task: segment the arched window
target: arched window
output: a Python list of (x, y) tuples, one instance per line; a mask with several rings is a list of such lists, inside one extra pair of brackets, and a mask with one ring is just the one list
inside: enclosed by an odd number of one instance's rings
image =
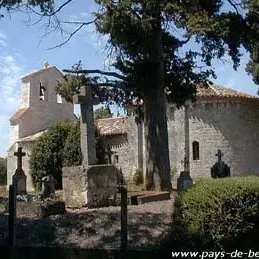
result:
[(193, 158), (193, 160), (199, 160), (199, 142), (195, 141), (192, 143)]

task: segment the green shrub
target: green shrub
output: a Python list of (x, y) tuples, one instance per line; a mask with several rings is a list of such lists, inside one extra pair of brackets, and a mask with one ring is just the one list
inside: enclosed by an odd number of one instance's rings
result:
[(143, 170), (141, 169), (137, 169), (133, 177), (133, 183), (137, 185), (140, 185), (144, 183), (143, 174)]
[[(36, 190), (41, 190), (41, 178), (47, 175), (52, 175), (57, 181), (57, 188), (62, 188), (62, 167), (69, 166), (76, 166), (80, 165), (82, 160), (82, 156), (80, 142), (80, 125), (79, 120), (77, 122), (73, 122), (69, 121), (53, 123), (37, 142), (33, 148), (29, 159), (31, 173), (33, 182)], [(96, 127), (95, 133), (96, 139), (96, 152), (99, 165), (104, 163), (104, 154), (105, 150), (103, 137), (101, 136), (99, 132)]]
[(195, 237), (200, 239), (203, 247), (213, 247), (219, 249), (249, 249), (258, 247), (259, 238), (257, 232), (259, 228), (259, 178), (255, 177), (229, 177), (231, 178), (203, 180), (197, 182), (196, 186), (191, 189), (183, 196), (181, 209), (182, 219), (188, 231), (189, 239)]
[(5, 158), (0, 157), (0, 185), (6, 185), (7, 175), (7, 159)]
[(60, 188), (62, 185), (62, 167), (65, 165), (80, 164), (81, 157), (79, 152), (74, 152), (80, 150), (80, 146), (77, 148), (76, 146), (80, 144), (79, 134), (74, 133), (79, 131), (79, 123), (76, 123), (67, 121), (65, 122), (57, 122), (53, 124), (49, 127), (48, 131), (43, 134), (39, 140), (35, 145), (32, 150), (29, 161), (30, 165), (31, 173), (33, 182), (37, 190), (40, 190), (41, 186), (41, 178), (47, 175), (52, 175), (57, 181), (57, 188)]

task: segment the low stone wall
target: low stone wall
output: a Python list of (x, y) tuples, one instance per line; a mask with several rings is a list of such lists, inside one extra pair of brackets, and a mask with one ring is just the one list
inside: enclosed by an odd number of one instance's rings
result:
[(50, 216), (50, 215), (63, 214), (66, 212), (65, 207), (65, 203), (61, 201), (53, 201), (49, 200), (51, 201), (39, 202), (41, 201), (35, 202), (23, 202), (17, 201), (16, 213), (17, 217), (35, 217), (44, 218)]
[(109, 197), (117, 193), (117, 177), (120, 171), (113, 165), (92, 165), (87, 168), (80, 166), (70, 167), (66, 167), (62, 169), (62, 175), (63, 197), (67, 207), (73, 208), (92, 207), (101, 207), (109, 205)]

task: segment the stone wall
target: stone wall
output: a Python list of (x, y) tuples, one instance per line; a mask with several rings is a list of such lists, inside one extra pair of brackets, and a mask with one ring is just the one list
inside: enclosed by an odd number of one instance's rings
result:
[(15, 123), (17, 124), (11, 125), (9, 127), (9, 146), (12, 146), (19, 137), (19, 124)]
[(22, 83), (21, 99), (21, 108), (28, 108), (30, 105), (30, 82), (28, 82), (24, 83), (26, 82)]
[(66, 167), (62, 169), (62, 180), (64, 200), (67, 207), (73, 208), (90, 207), (100, 207), (109, 205), (109, 199), (111, 195), (115, 195), (117, 192), (117, 177), (120, 171), (113, 165), (94, 165), (87, 168), (80, 166), (70, 167)]
[[(190, 170), (192, 178), (210, 177), (210, 169), (217, 160), (216, 153), (219, 148), (224, 153), (223, 161), (229, 165), (231, 170), (231, 175), (249, 175), (254, 174), (259, 175), (259, 136), (258, 132), (259, 122), (259, 105), (246, 102), (232, 102), (229, 100), (225, 102), (221, 101), (201, 101), (196, 103), (190, 107), (189, 129), (190, 129)], [(184, 158), (184, 108), (179, 109), (175, 109), (174, 113), (169, 114), (168, 124), (169, 130), (169, 140), (170, 158), (171, 166), (177, 166), (178, 173), (184, 168), (181, 162)], [(193, 160), (193, 154), (192, 145), (193, 141), (199, 141), (199, 160)]]
[(66, 120), (74, 120), (76, 119), (73, 112), (73, 108), (72, 104), (67, 104), (49, 103), (43, 100), (38, 102), (35, 106), (29, 108), (29, 110), (24, 114), (19, 122), (19, 126), (20, 130), (19, 133), (19, 138), (21, 138), (34, 134), (47, 128), (54, 122), (62, 121)]
[(133, 117), (127, 117), (125, 120), (127, 130), (127, 134), (105, 136), (105, 144), (110, 146), (112, 151), (116, 153), (112, 156), (118, 155), (118, 163), (114, 164), (119, 168), (121, 168), (123, 173), (124, 179), (127, 182), (131, 181), (135, 172), (139, 165), (138, 164), (138, 129)]
[[(55, 89), (56, 85), (57, 85), (57, 81), (61, 82), (64, 80), (62, 74), (55, 68), (57, 67), (50, 67), (50, 68), (43, 70), (37, 72), (22, 78), (22, 85), (21, 106), (25, 108), (26, 108), (37, 105), (37, 104), (40, 100), (40, 83), (45, 89), (44, 94), (45, 98), (44, 98), (46, 102), (53, 103), (57, 103), (57, 99), (58, 99)], [(62, 102), (66, 104), (66, 102), (62, 97)]]

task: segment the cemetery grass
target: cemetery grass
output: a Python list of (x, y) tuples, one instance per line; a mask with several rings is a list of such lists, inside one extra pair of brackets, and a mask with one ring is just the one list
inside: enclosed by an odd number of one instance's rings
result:
[(127, 186), (128, 193), (129, 192), (139, 192), (144, 190), (143, 184), (137, 185), (133, 183), (129, 183)]
[(8, 201), (8, 192), (6, 188), (6, 186), (0, 185), (0, 213), (5, 211), (6, 210), (6, 206)]
[(0, 185), (0, 198), (7, 198), (8, 197), (8, 193), (7, 188), (5, 185)]

